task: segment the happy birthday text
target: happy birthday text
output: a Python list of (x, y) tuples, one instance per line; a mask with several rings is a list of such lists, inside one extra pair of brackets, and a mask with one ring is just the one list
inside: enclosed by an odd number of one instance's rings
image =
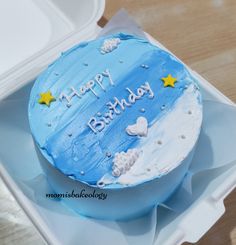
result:
[(145, 81), (145, 83), (136, 89), (136, 92), (133, 92), (130, 88), (126, 88), (129, 94), (127, 99), (124, 98), (119, 100), (117, 97), (113, 97), (113, 101), (109, 101), (106, 105), (108, 110), (102, 115), (103, 114), (96, 114), (99, 116), (94, 116), (90, 118), (89, 122), (87, 124), (88, 126), (95, 134), (102, 131), (107, 125), (109, 125), (114, 118), (115, 115), (120, 115), (122, 111), (125, 111), (126, 107), (131, 107), (137, 100), (141, 99), (144, 95), (148, 94), (148, 98), (152, 99), (154, 97), (154, 93), (151, 88), (149, 83)]
[(64, 92), (61, 93), (59, 97), (59, 98), (61, 101), (66, 100), (67, 102), (67, 107), (69, 107), (73, 104), (71, 102), (74, 97), (77, 97), (78, 99), (82, 99), (85, 94), (89, 92), (92, 92), (96, 98), (99, 98), (99, 96), (97, 92), (95, 90), (95, 86), (99, 86), (105, 93), (106, 91), (106, 89), (103, 83), (104, 78), (107, 78), (111, 86), (114, 86), (114, 82), (113, 81), (109, 70), (107, 69), (106, 68), (103, 72), (98, 74), (92, 79), (87, 82), (78, 89), (77, 89), (72, 86), (70, 87), (70, 91), (71, 90), (69, 94), (67, 94)]

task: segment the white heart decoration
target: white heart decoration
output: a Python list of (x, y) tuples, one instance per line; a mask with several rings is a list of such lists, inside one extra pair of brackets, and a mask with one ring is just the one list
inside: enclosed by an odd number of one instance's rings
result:
[(146, 137), (148, 132), (148, 123), (146, 118), (144, 117), (138, 117), (135, 124), (131, 125), (129, 125), (126, 129), (126, 131), (129, 135), (134, 136), (139, 136), (144, 137), (142, 136)]

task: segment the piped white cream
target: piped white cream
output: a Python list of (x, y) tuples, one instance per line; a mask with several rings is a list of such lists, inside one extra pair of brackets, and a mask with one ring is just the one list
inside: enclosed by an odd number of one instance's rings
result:
[(111, 39), (106, 39), (103, 43), (102, 47), (101, 48), (101, 53), (104, 54), (111, 52), (115, 49), (117, 48), (121, 41), (120, 38), (109, 38)]
[(126, 131), (129, 135), (144, 137), (142, 136), (146, 137), (148, 133), (148, 123), (146, 118), (144, 117), (138, 117), (138, 118), (135, 124), (131, 125), (129, 125), (126, 129)]

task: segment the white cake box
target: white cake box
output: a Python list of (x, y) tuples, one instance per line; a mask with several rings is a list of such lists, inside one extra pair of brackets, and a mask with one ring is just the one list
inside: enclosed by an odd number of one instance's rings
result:
[[(0, 3), (0, 28), (2, 32), (0, 44), (0, 108), (13, 115), (19, 113), (22, 104), (13, 102), (18, 100), (27, 103), (24, 99), (32, 84), (32, 80), (51, 62), (62, 52), (80, 41), (95, 38), (101, 28), (96, 24), (104, 12), (105, 1), (87, 0), (46, 0), (42, 1), (36, 0), (25, 0), (19, 1), (9, 0)], [(7, 186), (45, 241), (50, 244), (75, 244), (80, 238), (81, 244), (85, 244), (86, 238), (81, 238), (81, 234), (86, 232), (82, 224), (89, 221), (77, 217), (72, 211), (54, 201), (49, 200), (41, 205), (41, 200), (36, 198), (32, 199), (28, 197), (35, 195), (23, 185), (33, 177), (39, 176), (42, 172), (31, 144), (26, 149), (13, 145), (13, 152), (10, 157), (5, 153), (12, 139), (19, 143), (25, 140), (24, 128), (1, 128), (4, 118), (0, 118), (0, 174)], [(176, 217), (165, 218), (161, 224), (161, 228), (153, 244), (180, 244), (186, 241), (195, 242), (200, 239), (223, 214), (225, 210), (223, 202), (225, 198), (233, 189), (236, 185), (236, 168), (230, 165), (222, 170), (220, 174), (209, 174), (204, 177), (207, 184), (204, 190), (190, 207)], [(229, 104), (234, 104), (194, 71), (190, 70), (199, 82), (204, 98)], [(44, 180), (39, 177), (31, 185), (45, 184)], [(22, 121), (27, 120), (26, 116), (22, 112)], [(11, 119), (11, 114), (5, 117)], [(124, 240), (124, 244), (131, 244), (128, 242)], [(162, 46), (158, 42), (154, 41), (157, 45)], [(91, 231), (94, 228), (90, 223)], [(15, 164), (17, 160), (20, 164)]]

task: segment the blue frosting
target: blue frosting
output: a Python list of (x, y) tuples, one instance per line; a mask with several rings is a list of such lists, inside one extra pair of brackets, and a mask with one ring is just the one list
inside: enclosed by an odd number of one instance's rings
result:
[[(136, 122), (137, 117), (145, 116), (150, 126), (171, 109), (176, 101), (182, 94), (187, 85), (191, 83), (193, 79), (182, 63), (176, 60), (173, 56), (143, 39), (126, 34), (121, 33), (100, 38), (90, 42), (80, 44), (65, 52), (38, 77), (32, 89), (29, 104), (29, 121), (34, 138), (45, 157), (57, 168), (65, 174), (94, 186), (104, 174), (112, 172), (112, 157), (117, 152), (126, 151), (131, 148), (137, 147), (141, 138), (128, 135), (125, 130), (127, 126)], [(129, 95), (128, 88), (136, 94), (139, 87), (145, 84), (147, 81), (155, 95), (151, 99), (148, 91), (130, 107), (126, 106), (124, 111), (117, 107), (120, 111), (119, 115), (114, 114), (110, 121), (101, 132), (94, 133), (87, 124), (92, 117), (98, 119), (109, 110), (107, 104), (110, 100), (113, 104), (115, 96), (120, 100), (127, 99)], [(109, 77), (104, 75), (102, 84), (106, 91), (96, 84), (93, 91), (100, 97), (98, 98), (90, 91), (86, 93), (80, 98), (74, 96), (71, 101), (71, 106), (68, 108), (66, 99), (59, 99), (61, 93), (70, 94), (72, 87), (79, 91), (79, 88), (94, 78), (98, 74), (102, 74), (108, 68), (115, 86), (111, 86)], [(117, 48), (106, 54), (99, 52), (103, 42), (110, 38), (120, 38), (121, 41)], [(38, 103), (39, 94), (49, 90), (56, 99), (49, 107)], [(177, 79), (174, 88), (168, 87), (164, 88), (161, 78), (166, 76), (170, 74)], [(145, 108), (145, 114), (140, 110)], [(165, 104), (165, 111), (161, 108)]]

